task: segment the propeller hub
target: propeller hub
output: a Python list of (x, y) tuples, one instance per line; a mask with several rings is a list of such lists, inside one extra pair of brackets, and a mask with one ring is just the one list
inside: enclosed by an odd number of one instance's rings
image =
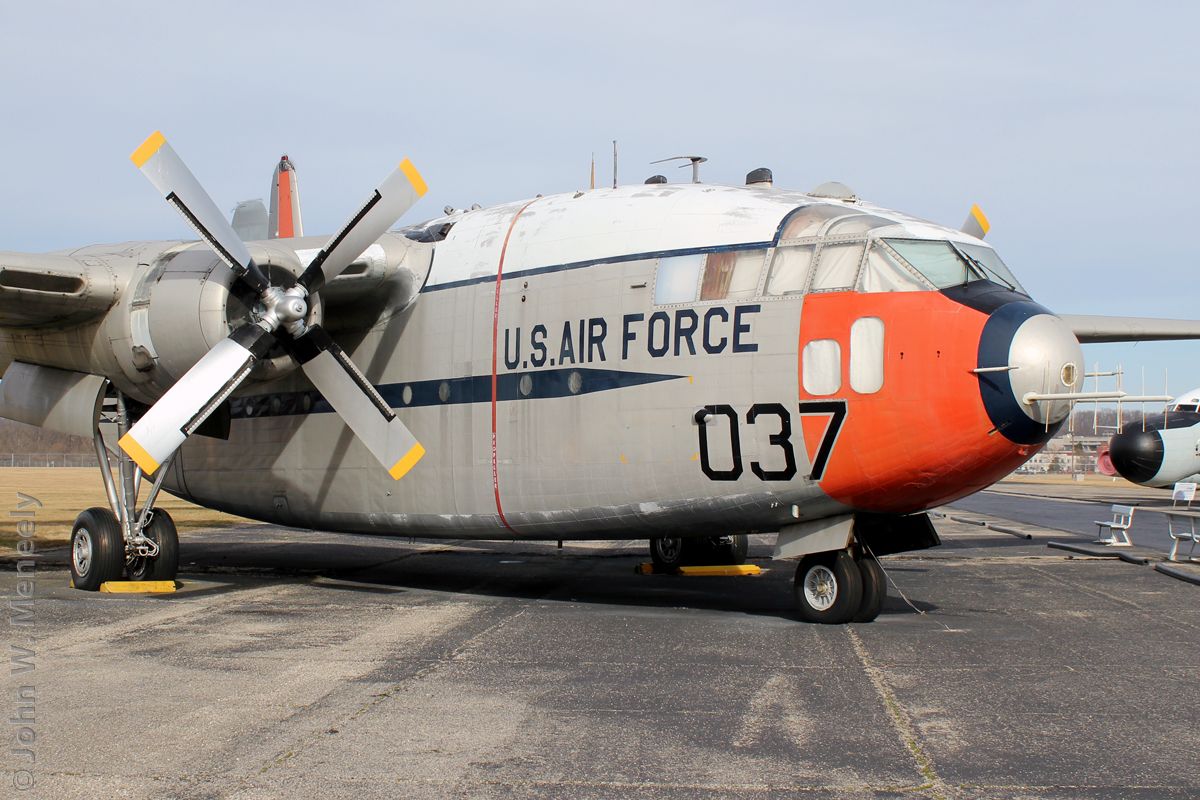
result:
[(262, 310), (259, 316), (262, 325), (272, 331), (280, 327), (290, 327), (304, 320), (309, 310), (306, 291), (301, 287), (295, 286), (287, 289), (271, 286), (261, 295)]

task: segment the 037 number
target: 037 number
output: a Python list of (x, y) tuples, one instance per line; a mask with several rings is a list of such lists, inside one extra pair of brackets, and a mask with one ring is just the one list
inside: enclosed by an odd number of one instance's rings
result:
[[(712, 481), (737, 481), (744, 471), (741, 451), (740, 417), (733, 407), (725, 404), (706, 405), (696, 413), (701, 471)], [(792, 420), (789, 410), (781, 403), (760, 403), (752, 406), (745, 415), (746, 425), (757, 426), (761, 418), (769, 418), (776, 423), (777, 431), (769, 434), (769, 445), (781, 450), (783, 466), (777, 469), (766, 469), (760, 461), (750, 461), (750, 471), (762, 481), (785, 481), (794, 478), (798, 469), (792, 440)], [(830, 419), (812, 463), (809, 479), (818, 482), (822, 478), (833, 448), (846, 417), (847, 405), (845, 400), (807, 401), (799, 403), (799, 416), (828, 415)], [(713, 466), (709, 445), (709, 418), (725, 417), (727, 424), (732, 464), (728, 469), (719, 469)], [(762, 419), (761, 424), (767, 424), (767, 419)]]

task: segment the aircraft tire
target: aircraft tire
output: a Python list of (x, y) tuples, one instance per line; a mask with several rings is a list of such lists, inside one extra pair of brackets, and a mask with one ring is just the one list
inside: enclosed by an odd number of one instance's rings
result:
[(679, 537), (656, 537), (649, 540), (650, 554), (655, 570), (661, 572), (673, 572), (685, 563), (685, 540)]
[(744, 534), (736, 534), (724, 538), (728, 539), (728, 542), (717, 545), (713, 548), (715, 557), (710, 563), (718, 565), (741, 565), (746, 563), (748, 552), (748, 536)]
[(159, 545), (159, 555), (153, 558), (135, 558), (128, 565), (129, 580), (142, 581), (157, 581), (174, 580), (177, 574), (179, 557), (177, 529), (170, 515), (163, 509), (157, 507), (153, 510), (151, 520), (145, 531), (145, 535)]
[(859, 609), (863, 593), (863, 581), (862, 574), (855, 560), (845, 551), (810, 554), (802, 559), (797, 569), (794, 584), (794, 594), (799, 614), (805, 621), (824, 624), (841, 624), (851, 621)]
[(857, 611), (853, 617), (852, 622), (871, 622), (878, 616), (882, 609), (887, 593), (886, 578), (881, 567), (875, 558), (868, 556), (864, 556), (856, 561), (862, 577), (863, 588), (861, 601)]
[(113, 512), (107, 508), (93, 507), (81, 512), (74, 522), (71, 539), (71, 575), (74, 588), (86, 591), (97, 591), (105, 581), (121, 579), (125, 565), (125, 543), (120, 527)]

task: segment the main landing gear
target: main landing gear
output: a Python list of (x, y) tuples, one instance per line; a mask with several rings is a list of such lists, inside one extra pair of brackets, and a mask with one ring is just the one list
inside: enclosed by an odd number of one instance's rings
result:
[(748, 537), (742, 533), (738, 535), (692, 538), (670, 537), (657, 537), (650, 540), (650, 555), (656, 571), (663, 572), (671, 572), (682, 566), (737, 565), (746, 563), (748, 548)]
[[(110, 508), (94, 507), (82, 512), (75, 520), (71, 540), (71, 571), (73, 587), (94, 592), (106, 581), (119, 580), (126, 576), (135, 581), (173, 581), (178, 571), (178, 535), (173, 521), (167, 511), (153, 507), (171, 465), (169, 461), (160, 466), (143, 505), (138, 509), (138, 497), (143, 479), (142, 472), (123, 451), (118, 449), (117, 480), (113, 479), (108, 452), (98, 426), (93, 436), (101, 474)], [(129, 416), (123, 396), (118, 393), (103, 402), (99, 423), (116, 423), (119, 435), (123, 436), (130, 426)]]
[(872, 556), (848, 549), (807, 555), (800, 561), (795, 575), (794, 588), (795, 600), (800, 615), (805, 621), (828, 624), (840, 624), (850, 622), (870, 622), (879, 615), (886, 597), (886, 579), (878, 561)]

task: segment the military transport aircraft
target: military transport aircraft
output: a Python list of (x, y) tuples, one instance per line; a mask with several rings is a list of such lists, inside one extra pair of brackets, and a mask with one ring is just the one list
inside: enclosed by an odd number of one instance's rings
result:
[[(794, 594), (802, 618), (834, 624), (878, 615), (886, 590), (876, 556), (938, 544), (925, 510), (982, 489), (1024, 463), (1055, 433), (1075, 401), (1117, 395), (1081, 392), (1081, 342), (1200, 337), (1200, 322), (1057, 316), (1033, 301), (993, 248), (982, 242), (987, 220), (975, 209), (964, 233), (872, 205), (836, 183), (805, 193), (775, 188), (759, 169), (750, 186), (645, 184), (538, 197), (388, 230), (427, 188), (413, 164), (404, 160), (332, 239), (277, 237), (244, 243), (166, 141), (156, 132), (131, 159), (198, 233), (202, 241), (130, 242), (43, 255), (0, 253), (0, 416), (94, 438), (110, 506), (82, 511), (72, 533), (72, 577), (79, 590), (119, 577), (173, 579), (179, 556), (174, 524), (154, 503), (160, 489), (212, 508), (284, 525), (366, 534), (487, 539), (565, 540), (646, 538), (659, 567), (744, 559), (746, 533), (777, 531), (776, 558), (798, 560)], [(105, 437), (120, 440), (113, 478)]]

